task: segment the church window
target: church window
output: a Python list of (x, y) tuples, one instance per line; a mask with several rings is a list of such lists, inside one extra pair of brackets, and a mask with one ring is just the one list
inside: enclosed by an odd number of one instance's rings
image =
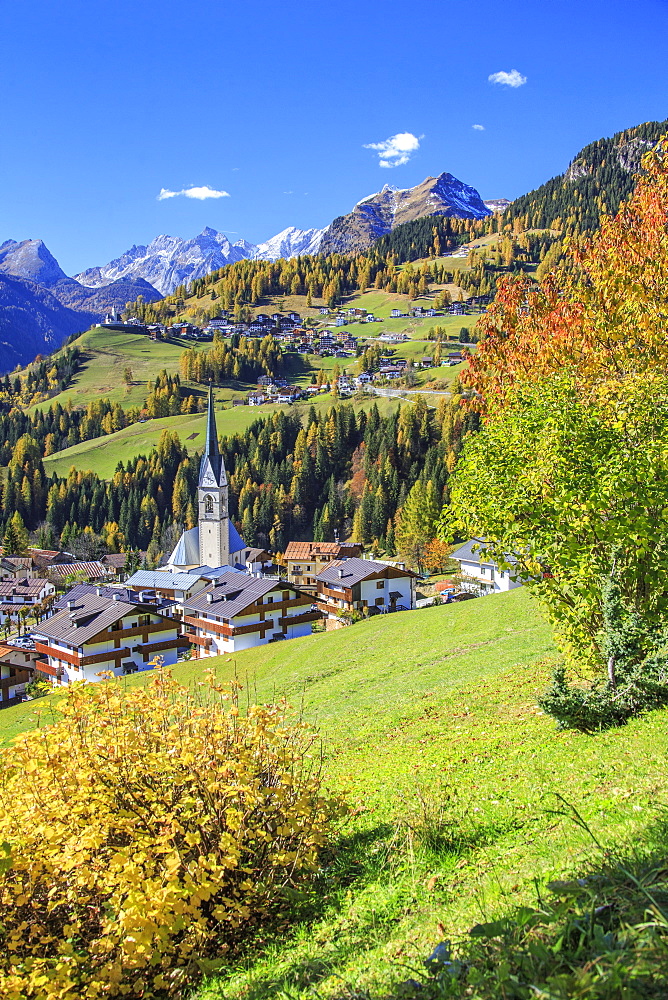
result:
[(212, 495), (206, 495), (204, 503), (205, 515), (212, 515), (214, 510), (214, 501)]

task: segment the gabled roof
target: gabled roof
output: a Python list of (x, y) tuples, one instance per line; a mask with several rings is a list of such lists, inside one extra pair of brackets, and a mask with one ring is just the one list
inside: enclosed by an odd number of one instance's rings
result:
[(316, 579), (324, 583), (334, 583), (344, 587), (349, 588), (362, 581), (371, 577), (385, 574), (394, 578), (403, 576), (416, 577), (415, 573), (407, 569), (403, 569), (384, 563), (358, 558), (351, 558), (343, 560), (335, 560), (325, 569), (317, 575)]
[(88, 642), (91, 638), (142, 606), (141, 602), (137, 601), (131, 603), (92, 595), (85, 595), (75, 602), (75, 606), (71, 611), (66, 609), (59, 612), (39, 624), (34, 633), (37, 637), (41, 636), (63, 642), (75, 647), (79, 647)]
[(49, 574), (62, 578), (72, 575), (83, 574), (93, 578), (100, 578), (102, 579), (107, 577), (107, 568), (98, 560), (94, 561), (87, 561), (53, 564), (46, 567)]
[(72, 601), (76, 602), (85, 597), (98, 594), (108, 600), (114, 599), (114, 595), (118, 595), (125, 603), (131, 603), (136, 600), (137, 595), (124, 587), (101, 586), (88, 583), (80, 583), (71, 588), (70, 590), (61, 596), (53, 603), (52, 608), (54, 610), (66, 609), (68, 602)]
[[(232, 571), (221, 576), (214, 585), (203, 590), (185, 603), (186, 612), (203, 613), (229, 619), (238, 615), (264, 595), (275, 589), (279, 590), (292, 589), (283, 583), (273, 580), (268, 580)], [(208, 601), (208, 594), (212, 594), (212, 600)]]
[(14, 596), (31, 597), (37, 597), (45, 587), (52, 586), (48, 580), (39, 578), (33, 579), (21, 578), (23, 579), (11, 579), (0, 581), (0, 600)]
[(323, 555), (338, 556), (347, 554), (350, 551), (361, 551), (361, 546), (355, 543), (325, 542), (303, 541), (302, 542), (290, 541), (286, 548), (284, 558), (292, 560), (298, 559), (301, 560), (312, 558), (319, 555)]

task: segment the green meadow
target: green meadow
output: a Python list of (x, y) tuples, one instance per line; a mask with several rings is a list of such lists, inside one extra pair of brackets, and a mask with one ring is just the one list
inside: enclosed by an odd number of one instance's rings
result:
[[(535, 707), (556, 657), (549, 629), (529, 595), (521, 588), (508, 594), (378, 618), (342, 630), (263, 647), (226, 657), (178, 664), (172, 674), (183, 685), (197, 690), (210, 666), (221, 679), (239, 680), (242, 705), (287, 698), (293, 712), (320, 729), (323, 768), (329, 787), (345, 793), (352, 812), (340, 828), (310, 891), (291, 899), (292, 921), (278, 929), (267, 926), (247, 949), (232, 956), (222, 970), (196, 990), (191, 1000), (310, 1000), (321, 997), (373, 1000), (411, 996), (400, 984), (425, 978), (424, 960), (441, 939), (464, 940), (471, 925), (493, 919), (519, 904), (535, 904), (548, 881), (586, 874), (601, 862), (592, 834), (606, 847), (645, 849), (653, 845), (665, 794), (668, 739), (667, 712), (657, 711), (620, 729), (591, 736), (560, 730)], [(58, 694), (0, 712), (0, 736), (6, 743), (25, 728), (48, 723), (60, 699)], [(130, 685), (147, 683), (149, 673), (121, 682)]]

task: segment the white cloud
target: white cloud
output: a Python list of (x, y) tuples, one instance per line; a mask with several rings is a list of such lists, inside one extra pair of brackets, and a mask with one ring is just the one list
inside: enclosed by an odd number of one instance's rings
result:
[(527, 81), (527, 77), (523, 75), (515, 69), (509, 72), (501, 71), (489, 75), (488, 80), (489, 82), (508, 86), (514, 88), (524, 85)]
[(413, 153), (419, 149), (420, 140), (423, 136), (418, 137), (409, 132), (395, 134), (383, 142), (366, 144), (364, 148), (372, 149), (379, 154), (379, 167), (390, 168), (406, 164)]
[(480, 124), (473, 124), (472, 127), (474, 130), (483, 131), (485, 130), (485, 126), (484, 126)]
[(184, 196), (191, 199), (201, 200), (214, 199), (229, 197), (229, 193), (225, 191), (213, 189), (207, 185), (202, 186), (194, 186), (178, 191), (173, 191), (168, 189), (162, 188), (156, 200), (164, 200), (180, 196)]

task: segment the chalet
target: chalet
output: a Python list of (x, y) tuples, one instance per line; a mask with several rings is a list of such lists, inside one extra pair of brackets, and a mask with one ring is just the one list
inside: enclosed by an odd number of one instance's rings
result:
[(154, 604), (137, 598), (125, 602), (119, 593), (117, 599), (91, 594), (68, 601), (68, 606), (39, 624), (33, 633), (37, 651), (42, 655), (35, 665), (37, 670), (48, 677), (54, 685), (71, 683), (77, 680), (98, 681), (102, 672), (110, 672), (117, 676), (151, 668), (158, 655), (166, 665), (176, 663), (178, 647), (186, 644), (179, 637), (180, 623)]
[(266, 401), (266, 397), (264, 393), (258, 392), (250, 393), (248, 397), (248, 406), (256, 406), (261, 405)]
[(403, 314), (402, 313), (400, 309), (394, 308), (396, 309), (392, 309), (390, 314), (391, 318), (401, 318)]
[(28, 549), (28, 554), (32, 559), (37, 571), (44, 574), (47, 569), (53, 565), (71, 563), (75, 558), (73, 554), (62, 550), (52, 550), (40, 549), (32, 547)]
[(280, 323), (281, 319), (283, 319), (282, 314), (277, 312), (271, 315), (271, 319), (276, 323)]
[[(271, 323), (271, 317), (267, 314), (262, 313), (258, 313), (255, 317), (256, 321), (266, 325)], [(280, 314), (279, 315), (280, 318)]]
[(450, 304), (449, 310), (450, 314), (455, 315), (463, 315), (465, 312), (465, 307), (463, 302), (454, 302)]
[(353, 336), (348, 336), (343, 340), (343, 345), (346, 350), (356, 350), (358, 343), (358, 338)]
[(362, 552), (362, 546), (356, 543), (324, 542), (314, 542), (310, 541), (298, 542), (290, 541), (287, 546), (284, 556), (288, 581), (305, 592), (315, 594), (317, 590), (316, 576), (334, 560), (360, 556)]
[(376, 318), (371, 312), (364, 317), (364, 322), (369, 323), (371, 323), (376, 322)]
[(420, 366), (423, 368), (427, 368), (432, 367), (433, 363), (433, 359), (428, 356), (423, 356), (420, 360)]
[(283, 581), (230, 572), (220, 576), (215, 583), (185, 603), (185, 638), (195, 646), (200, 657), (238, 651), (280, 639), (288, 639), (311, 634), (311, 622), (321, 619), (321, 613), (312, 609), (312, 597), (300, 593)]
[(219, 329), (228, 325), (227, 317), (220, 316), (213, 318), (209, 320), (208, 326), (213, 329)]
[(338, 327), (344, 326), (346, 323), (346, 318), (342, 316), (337, 316), (335, 319), (335, 326)]
[(126, 573), (127, 553), (109, 553), (102, 556), (101, 560), (102, 564), (106, 567), (110, 578), (120, 581), (124, 580)]
[(425, 314), (426, 316), (431, 318), (436, 317), (437, 313), (436, 309), (430, 307), (425, 310)]
[(295, 312), (289, 312), (288, 317), (291, 321), (295, 323), (300, 323), (301, 321), (301, 315)]
[[(464, 578), (461, 585), (462, 590), (483, 595), (505, 592), (523, 585), (521, 581), (517, 579), (512, 570), (501, 570), (493, 560), (489, 559), (484, 550), (484, 539), (474, 538), (453, 552), (451, 557), (459, 562), (461, 573)], [(508, 555), (507, 559), (510, 565), (514, 565), (516, 561), (514, 557)]]
[(320, 307), (319, 311), (320, 315), (324, 316), (329, 314), (329, 308), (325, 306), (326, 307)]
[(464, 352), (450, 352), (447, 354), (447, 358), (451, 363), (456, 364), (463, 362), (465, 358)]
[(362, 387), (367, 385), (372, 381), (373, 377), (369, 372), (364, 372), (356, 377), (355, 381), (356, 385)]
[(0, 581), (0, 623), (18, 621), (20, 609), (40, 604), (45, 598), (55, 595), (55, 586), (49, 580), (36, 578), (30, 579), (24, 577), (20, 579), (11, 579)]
[(341, 612), (359, 612), (371, 614), (413, 609), (415, 605), (415, 581), (418, 575), (397, 565), (358, 558), (333, 561), (317, 575), (317, 590), (316, 605), (327, 616), (328, 622), (334, 624), (341, 618)]
[(31, 556), (2, 556), (0, 559), (0, 579), (12, 578), (16, 580), (23, 578), (31, 579), (35, 574), (35, 568), (33, 560)]
[(415, 317), (419, 317), (423, 316), (425, 310), (420, 305), (411, 309), (410, 312), (411, 316)]

